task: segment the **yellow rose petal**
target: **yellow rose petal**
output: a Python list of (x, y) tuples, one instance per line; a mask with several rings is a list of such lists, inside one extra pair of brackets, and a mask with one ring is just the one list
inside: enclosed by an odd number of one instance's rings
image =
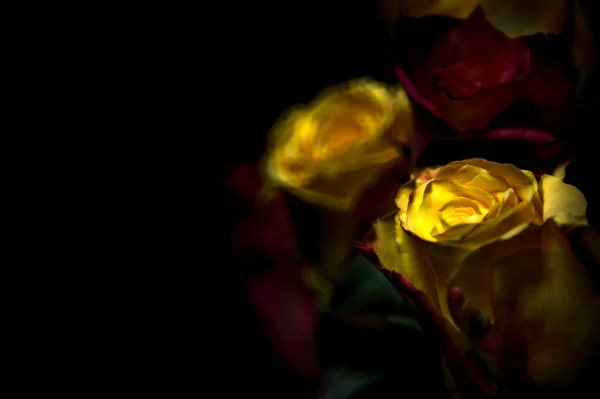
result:
[(446, 289), (441, 277), (436, 275), (428, 257), (426, 250), (420, 242), (404, 232), (397, 217), (388, 217), (375, 221), (374, 226), (377, 238), (374, 249), (383, 267), (400, 273), (405, 276), (420, 290), (429, 295), (445, 317), (450, 317), (447, 305), (442, 306), (442, 298), (446, 298)]
[[(414, 214), (413, 219), (417, 218), (421, 219), (419, 231), (428, 230), (429, 234), (437, 241), (456, 240), (456, 232), (460, 230), (466, 233), (473, 227), (463, 227), (455, 229), (453, 234), (449, 237), (441, 236), (443, 230), (459, 224), (466, 225), (472, 223), (466, 220), (460, 221), (454, 218), (455, 222), (443, 218), (444, 211), (456, 204), (472, 206), (478, 215), (482, 215), (481, 220), (488, 213), (490, 208), (496, 205), (496, 201), (494, 197), (487, 193), (481, 190), (473, 188), (468, 188), (447, 180), (440, 180), (437, 178), (429, 183), (429, 191), (424, 194), (423, 202), (420, 208), (420, 215)], [(412, 216), (409, 212), (408, 219)], [(431, 233), (437, 232), (435, 236)]]
[(465, 164), (464, 161), (456, 161), (440, 169), (437, 177), (441, 179), (449, 179), (453, 181), (462, 185), (467, 185), (475, 178), (483, 174), (490, 174), (486, 169), (475, 166), (469, 164)]
[(574, 161), (569, 160), (558, 165), (553, 172), (553, 175), (562, 181), (564, 181), (564, 180), (566, 176), (566, 168)]
[(434, 210), (423, 208), (422, 209), (423, 199), (427, 191), (431, 190), (432, 180), (418, 187), (411, 193), (408, 208), (406, 214), (406, 225), (408, 230), (418, 235), (419, 237), (428, 241), (437, 241), (431, 234), (431, 232), (438, 221), (437, 216), (437, 212)]
[(399, 190), (395, 201), (398, 208), (402, 211), (406, 211), (408, 207), (409, 198), (414, 189), (412, 185), (408, 185), (404, 184)]
[(558, 178), (551, 175), (543, 175), (541, 179), (541, 192), (543, 200), (543, 217), (544, 221), (552, 219), (560, 226), (571, 228), (587, 226), (588, 224), (586, 216), (587, 201), (582, 193), (575, 187), (569, 184), (564, 183)]
[(515, 192), (512, 188), (508, 188), (502, 195), (501, 201), (497, 208), (497, 212), (494, 214), (490, 213), (488, 216), (502, 217), (507, 215), (510, 210), (517, 206), (519, 201), (517, 196)]
[(533, 223), (535, 219), (530, 207), (529, 201), (525, 200), (506, 212), (505, 216), (486, 220), (464, 237), (465, 245), (472, 247), (477, 247), (499, 238), (515, 227), (525, 224)]
[(500, 192), (504, 192), (511, 187), (509, 185), (501, 176), (495, 176), (485, 170), (481, 169), (481, 172), (472, 178), (471, 180), (464, 184), (464, 186), (469, 187), (474, 187), (485, 191), (491, 194)]
[[(537, 190), (537, 182), (530, 172), (523, 171), (510, 164), (502, 164), (476, 158), (477, 159), (471, 159), (467, 161), (457, 161), (460, 162), (466, 162), (470, 165), (479, 167), (488, 171), (495, 176), (501, 176), (506, 181), (509, 186), (513, 188), (518, 196), (522, 199), (529, 196), (529, 192), (528, 188), (533, 184)], [(521, 190), (525, 190), (523, 194), (521, 194)]]
[[(270, 179), (277, 184), (301, 186), (312, 179), (316, 172), (306, 160), (305, 152), (301, 151), (304, 140), (309, 140), (315, 133), (316, 127), (307, 116), (307, 113), (302, 109), (296, 109), (291, 112), (276, 125), (273, 130), (271, 136), (271, 145), (273, 149), (271, 153), (267, 158), (266, 169), (267, 174)], [(292, 137), (292, 131), (296, 133)], [(309, 152), (307, 156), (312, 156)]]
[(431, 234), (436, 237), (441, 234), (444, 234), (444, 240), (449, 240), (458, 239), (474, 228), (476, 224), (480, 223), (486, 215), (487, 210), (483, 209), (481, 213), (480, 206), (476, 201), (466, 198), (457, 198), (452, 200), (447, 204), (437, 213), (440, 220), (440, 224), (435, 226), (435, 230)]

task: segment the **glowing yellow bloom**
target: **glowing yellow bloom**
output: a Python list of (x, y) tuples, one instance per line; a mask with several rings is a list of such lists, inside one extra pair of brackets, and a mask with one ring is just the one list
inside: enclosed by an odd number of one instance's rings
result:
[(408, 144), (412, 130), (412, 113), (408, 98), (402, 88), (390, 88), (373, 80), (361, 79), (328, 89), (307, 106), (299, 106), (291, 110), (278, 121), (272, 130), (270, 147), (265, 157), (266, 175), (271, 183), (284, 188), (305, 201), (335, 208), (346, 209), (352, 208), (362, 192), (376, 181), (379, 175), (400, 158), (399, 143)]
[[(586, 225), (586, 200), (578, 189), (551, 175), (544, 175), (537, 179), (531, 172), (518, 169), (513, 165), (493, 163), (479, 158), (451, 163), (438, 169), (430, 169), (401, 188), (396, 199), (399, 211), (395, 216), (377, 221), (375, 226), (377, 237), (374, 247), (383, 267), (405, 274), (416, 286), (432, 297), (446, 317), (452, 321), (447, 304), (447, 288), (459, 285), (471, 303), (501, 324), (517, 309), (528, 320), (540, 321), (548, 335), (567, 334), (570, 338), (568, 350), (572, 357), (566, 360), (558, 357), (563, 348), (550, 349), (557, 357), (550, 360), (536, 358), (534, 353), (530, 354), (530, 372), (539, 381), (566, 377), (566, 370), (573, 370), (570, 360), (582, 365), (600, 330), (599, 320), (600, 302), (595, 296), (584, 267), (572, 252), (564, 231)], [(531, 337), (531, 348), (535, 348), (535, 337)]]
[(512, 165), (495, 163), (479, 159), (473, 159), (466, 161), (457, 161), (428, 173), (431, 178), (426, 180), (418, 177), (412, 183), (401, 188), (396, 200), (399, 210), (398, 217), (401, 227), (426, 241), (464, 248), (473, 248), (507, 235), (514, 235), (513, 229), (520, 229), (522, 225), (532, 224), (538, 226), (542, 224), (543, 208), (536, 178), (531, 172), (520, 170)]

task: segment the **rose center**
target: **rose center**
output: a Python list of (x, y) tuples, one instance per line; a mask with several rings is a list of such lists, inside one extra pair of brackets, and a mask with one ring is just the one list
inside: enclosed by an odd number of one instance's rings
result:
[(439, 219), (445, 224), (449, 226), (455, 226), (461, 224), (471, 224), (480, 223), (490, 210), (477, 201), (466, 198), (459, 198), (451, 201), (439, 211)]

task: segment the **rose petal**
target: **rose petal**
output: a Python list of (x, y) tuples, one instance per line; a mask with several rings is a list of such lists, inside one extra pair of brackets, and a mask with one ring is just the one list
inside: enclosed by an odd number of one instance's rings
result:
[(429, 193), (431, 189), (431, 181), (430, 181), (416, 188), (410, 195), (408, 208), (406, 212), (406, 228), (424, 240), (433, 242), (437, 241), (436, 238), (431, 235), (433, 228), (439, 221), (435, 212), (422, 212), (421, 207), (423, 203), (425, 195)]
[[(438, 292), (438, 282), (437, 282), (431, 266), (428, 262), (428, 258), (424, 251), (417, 241), (412, 239), (401, 227), (396, 217), (388, 217), (386, 218), (377, 220), (374, 224), (377, 240), (374, 248), (382, 266), (387, 269), (398, 272), (405, 276), (419, 289), (427, 293), (439, 307)], [(449, 312), (445, 312), (444, 315), (449, 315)]]
[(395, 68), (395, 72), (399, 82), (412, 99), (428, 111), (437, 117), (442, 118), (442, 117), (436, 106), (429, 100), (422, 96), (412, 81), (408, 76), (405, 71), (400, 68)]
[(586, 215), (587, 202), (583, 194), (574, 186), (564, 183), (560, 179), (550, 175), (543, 175), (541, 181), (541, 188), (543, 203), (543, 215), (544, 221), (552, 219), (560, 226), (571, 228), (588, 226)]
[(282, 265), (259, 277), (251, 278), (249, 285), (249, 297), (254, 309), (260, 316), (265, 326), (266, 332), (279, 355), (283, 356), (300, 374), (306, 377), (314, 377), (318, 370), (317, 350), (315, 342), (315, 336), (316, 326), (319, 318), (314, 297), (302, 284), (301, 276), (296, 270), (292, 275), (286, 270), (286, 266)]
[[(449, 30), (438, 34), (438, 40), (427, 56), (421, 56), (422, 51), (409, 51), (402, 68), (395, 71), (399, 81), (413, 100), (435, 116), (442, 119), (461, 132), (479, 132), (505, 125), (516, 124), (558, 134), (569, 120), (574, 116), (575, 92), (558, 45), (552, 45), (551, 40), (542, 35), (535, 39), (525, 38), (509, 39), (488, 21), (481, 7), (477, 7), (465, 22)], [(534, 112), (529, 112), (525, 122), (518, 109), (517, 102), (526, 99), (534, 108)], [(552, 142), (552, 139), (533, 137), (535, 141)], [(497, 117), (506, 112), (507, 116), (500, 121)]]
[[(496, 321), (503, 329), (517, 333), (513, 338), (525, 340), (528, 374), (538, 382), (556, 382), (569, 380), (595, 351), (598, 347), (599, 305), (598, 299), (594, 297), (589, 279), (582, 266), (570, 251), (569, 244), (554, 222), (549, 221), (541, 228), (530, 230), (530, 234), (516, 236), (497, 251), (498, 257), (494, 262), (492, 279), (494, 283), (491, 291)], [(541, 324), (544, 334), (530, 334), (524, 327), (534, 322)]]
[[(488, 139), (492, 140), (499, 139), (521, 139), (529, 143), (537, 145), (548, 145), (556, 142), (556, 138), (549, 133), (548, 132), (531, 129), (521, 128), (501, 128), (487, 131), (477, 135), (476, 137), (482, 139)], [(468, 138), (468, 136), (463, 136), (462, 140)]]
[(465, 163), (474, 166), (479, 167), (488, 171), (493, 175), (500, 176), (514, 189), (517, 194), (522, 200), (525, 197), (529, 197), (529, 190), (523, 193), (523, 197), (520, 194), (520, 190), (524, 189), (528, 187), (533, 187), (536, 192), (537, 190), (537, 182), (534, 178), (518, 168), (511, 164), (505, 164), (492, 162), (479, 158), (475, 158), (464, 162), (458, 161), (457, 164), (461, 165)]

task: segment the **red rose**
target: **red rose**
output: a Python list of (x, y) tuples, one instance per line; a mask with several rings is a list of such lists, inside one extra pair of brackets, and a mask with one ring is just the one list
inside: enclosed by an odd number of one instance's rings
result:
[(531, 75), (530, 52), (525, 42), (519, 39), (509, 39), (487, 21), (483, 9), (479, 6), (467, 20), (438, 38), (425, 64), (414, 69), (413, 81), (420, 94), (431, 102), (441, 117), (458, 130), (463, 131), (486, 129), (496, 115), (507, 108), (517, 99), (523, 96), (524, 87), (523, 80)]
[[(398, 26), (406, 32), (399, 35), (399, 39), (406, 42), (406, 35), (416, 35), (418, 39), (411, 42), (401, 66), (395, 70), (397, 77), (411, 98), (430, 114), (434, 115), (445, 123), (445, 127), (432, 129), (432, 122), (417, 122), (416, 155), (420, 154), (432, 139), (444, 136), (462, 140), (475, 137), (485, 139), (519, 139), (538, 146), (556, 143), (555, 137), (574, 114), (575, 92), (564, 64), (564, 55), (557, 50), (561, 47), (544, 35), (511, 39), (489, 23), (480, 5), (467, 20), (461, 21), (447, 18), (433, 17), (401, 21)], [(423, 113), (417, 110), (417, 117), (422, 119)]]

